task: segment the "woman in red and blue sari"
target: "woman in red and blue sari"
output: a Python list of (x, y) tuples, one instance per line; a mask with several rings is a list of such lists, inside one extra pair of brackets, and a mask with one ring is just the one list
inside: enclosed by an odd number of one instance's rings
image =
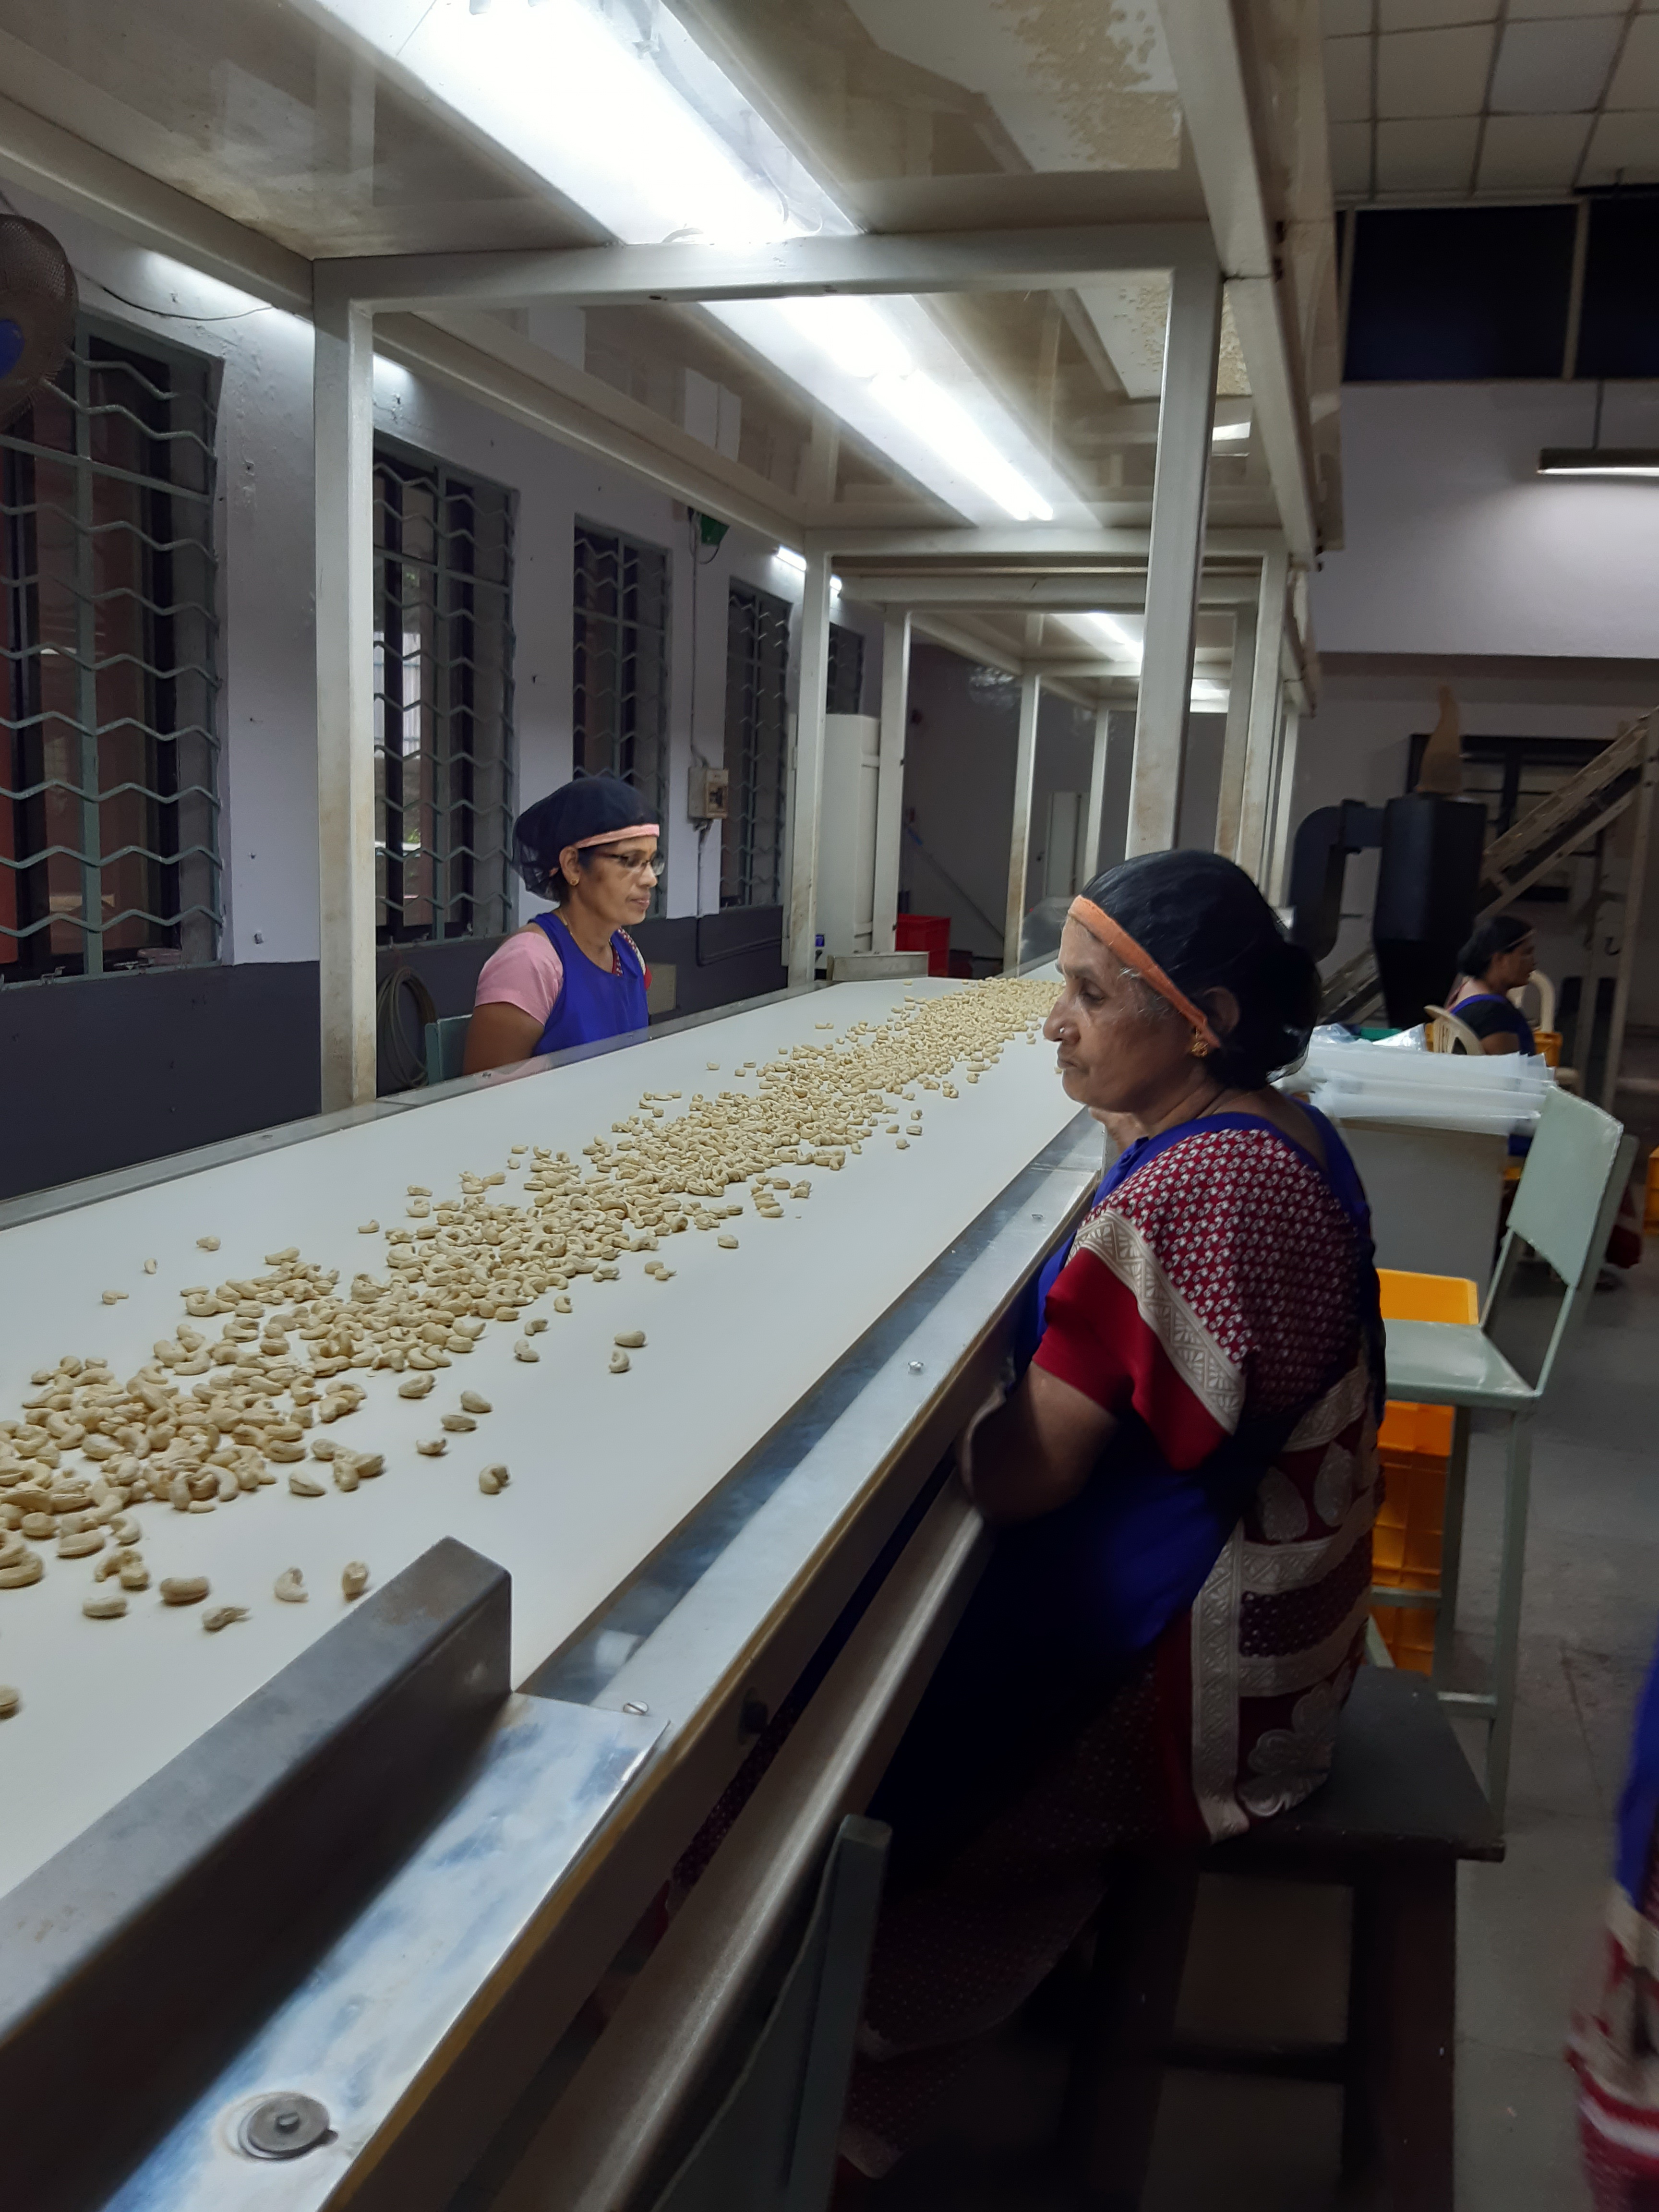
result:
[(1066, 1091), (1127, 1140), (1069, 1251), (1049, 1270), (1036, 1346), (1018, 1384), (977, 1417), (957, 1446), (963, 1481), (1000, 1535), (988, 1568), (871, 1809), (894, 1825), (891, 1869), (842, 2144), (850, 2164), (877, 2177), (923, 2132), (974, 2037), (1011, 2015), (1087, 1923), (1103, 1896), (1115, 1850), (1201, 1845), (1301, 1802), (1328, 1772), (1338, 1718), (1363, 1653), (1377, 1485), (1375, 1438), (1382, 1398), (1381, 1331), (1366, 1201), (1331, 1124), (1270, 1087), (1270, 1073), (1300, 1056), (1317, 1008), (1317, 975), (1245, 873), (1216, 854), (1181, 852), (1140, 857), (1103, 874), (1072, 907), (1060, 950), (1063, 989), (1047, 1026)]

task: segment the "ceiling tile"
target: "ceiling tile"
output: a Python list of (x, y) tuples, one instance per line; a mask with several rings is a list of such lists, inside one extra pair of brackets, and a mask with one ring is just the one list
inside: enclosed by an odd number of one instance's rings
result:
[(1385, 32), (1407, 31), (1483, 22), (1495, 19), (1499, 11), (1499, 0), (1379, 0), (1379, 28)]
[(1382, 192), (1449, 191), (1462, 194), (1471, 189), (1480, 119), (1472, 117), (1383, 122), (1378, 125), (1377, 188)]
[(1322, 0), (1322, 29), (1327, 36), (1369, 33), (1372, 27), (1372, 0)]
[(1480, 25), (1452, 29), (1391, 33), (1378, 40), (1378, 112), (1391, 118), (1474, 114), (1482, 106), (1493, 33), (1491, 26)]
[(1341, 123), (1332, 126), (1329, 132), (1333, 191), (1338, 198), (1350, 198), (1369, 197), (1370, 191), (1371, 126), (1366, 121)]
[(1492, 116), (1488, 118), (1482, 144), (1477, 189), (1482, 191), (1564, 191), (1571, 186), (1588, 138), (1592, 118), (1581, 114), (1540, 116)]
[(1367, 38), (1334, 38), (1325, 41), (1325, 66), (1328, 116), (1333, 124), (1368, 119), (1371, 112), (1372, 41)]
[(1633, 21), (1608, 91), (1607, 106), (1618, 109), (1659, 109), (1659, 15), (1644, 15)]
[(1501, 36), (1490, 93), (1490, 106), (1494, 112), (1523, 115), (1553, 114), (1593, 109), (1600, 101), (1618, 48), (1623, 24), (1620, 17), (1607, 15), (1586, 20), (1510, 22)]
[(1644, 183), (1659, 180), (1659, 109), (1649, 113), (1626, 112), (1601, 117), (1594, 131), (1582, 181), (1587, 185), (1611, 185), (1618, 182)]

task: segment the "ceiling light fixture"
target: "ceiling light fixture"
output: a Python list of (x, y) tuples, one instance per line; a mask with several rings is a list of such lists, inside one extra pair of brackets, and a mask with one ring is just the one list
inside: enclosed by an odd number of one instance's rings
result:
[(1250, 434), (1251, 426), (1248, 419), (1244, 421), (1217, 423), (1212, 428), (1212, 442), (1224, 442), (1247, 440)]
[[(393, 62), (398, 70), (627, 243), (759, 244), (804, 234), (856, 234), (858, 228), (714, 61), (664, 7), (652, 10), (650, 38), (635, 37), (630, 21), (585, 0), (497, 0), (478, 12), (465, 0), (309, 0)], [(1042, 451), (915, 301), (819, 297), (709, 304), (707, 312), (935, 495), (977, 520), (988, 507), (1019, 520), (1052, 518), (1054, 506), (1036, 485), (1051, 472)]]
[(1546, 448), (1540, 453), (1538, 467), (1539, 475), (1595, 477), (1659, 477), (1659, 448), (1593, 447), (1582, 449)]
[(1061, 616), (1057, 618), (1091, 644), (1103, 646), (1114, 654), (1124, 657), (1136, 670), (1140, 666), (1143, 651), (1141, 640), (1112, 616), (1101, 611)]
[(777, 562), (799, 575), (804, 576), (806, 570), (806, 562), (804, 555), (791, 548), (780, 544), (775, 549), (773, 557)]

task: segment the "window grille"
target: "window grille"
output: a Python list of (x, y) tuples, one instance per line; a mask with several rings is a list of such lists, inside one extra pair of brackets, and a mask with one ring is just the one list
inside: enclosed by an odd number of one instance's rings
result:
[(666, 826), (669, 579), (665, 551), (580, 520), (576, 525), (574, 597), (574, 757), (576, 774), (612, 773), (632, 783)]
[(217, 784), (214, 371), (209, 362), (154, 344), (111, 337), (84, 319), (59, 376), (0, 433), (0, 979), (1, 982), (216, 959), (221, 911)]
[(787, 784), (787, 729), (786, 691), (791, 609), (787, 602), (752, 586), (733, 583), (729, 589), (724, 757), (730, 774), (729, 812), (723, 838), (720, 899), (723, 907), (769, 906), (781, 902)]
[(383, 944), (496, 935), (514, 926), (510, 872), (511, 820), (513, 499), (509, 491), (405, 448), (377, 441), (374, 469), (376, 556), (375, 709), (377, 939)]
[(840, 714), (860, 714), (862, 709), (864, 641), (862, 634), (845, 625), (830, 623), (829, 635), (828, 668), (825, 711)]

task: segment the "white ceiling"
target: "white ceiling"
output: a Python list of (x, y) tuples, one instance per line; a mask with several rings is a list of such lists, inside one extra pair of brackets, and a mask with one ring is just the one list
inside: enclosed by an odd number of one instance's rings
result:
[(1323, 0), (1334, 187), (1340, 203), (1395, 199), (1519, 198), (1555, 196), (1582, 186), (1659, 181), (1659, 0)]

